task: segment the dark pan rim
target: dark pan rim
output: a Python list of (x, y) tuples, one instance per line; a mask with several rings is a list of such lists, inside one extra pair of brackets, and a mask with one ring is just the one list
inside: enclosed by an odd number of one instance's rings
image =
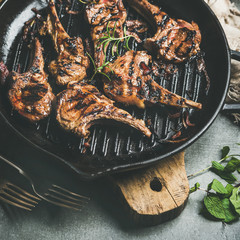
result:
[[(219, 31), (222, 35), (225, 44), (225, 48), (221, 51), (226, 51), (227, 61), (227, 67), (228, 71), (227, 75), (226, 84), (221, 100), (218, 105), (213, 115), (201, 130), (190, 139), (180, 146), (173, 150), (160, 156), (156, 157), (144, 162), (133, 163), (129, 164), (121, 164), (120, 166), (114, 167), (102, 172), (92, 173), (86, 173), (77, 168), (63, 158), (53, 153), (52, 153), (31, 141), (26, 137), (10, 123), (4, 115), (0, 111), (0, 115), (6, 124), (19, 136), (28, 142), (31, 146), (36, 148), (49, 155), (61, 161), (72, 169), (77, 173), (84, 179), (88, 180), (93, 179), (105, 175), (109, 175), (117, 172), (130, 170), (147, 166), (152, 164), (165, 158), (173, 155), (183, 150), (194, 142), (209, 128), (216, 118), (221, 110), (224, 104), (225, 99), (227, 94), (230, 81), (231, 57), (231, 51), (229, 47), (227, 39), (223, 29), (219, 21), (214, 13), (208, 5), (203, 0), (199, 0), (203, 5), (208, 10), (212, 17), (215, 21)], [(0, 7), (0, 12), (3, 7), (9, 0), (4, 0)]]

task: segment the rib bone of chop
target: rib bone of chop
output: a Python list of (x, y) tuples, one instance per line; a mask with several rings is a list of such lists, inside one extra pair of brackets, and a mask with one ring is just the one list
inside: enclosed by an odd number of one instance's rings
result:
[(90, 64), (88, 57), (84, 53), (84, 48), (81, 37), (70, 37), (64, 29), (58, 17), (55, 6), (54, 0), (49, 0), (49, 13), (46, 20), (40, 30), (40, 34), (44, 36), (47, 32), (51, 36), (56, 50), (58, 54), (57, 60), (52, 61), (49, 66), (49, 70), (56, 79), (57, 85), (66, 85), (72, 81), (79, 82), (87, 76), (86, 71)]
[(151, 104), (155, 104), (159, 103), (172, 106), (183, 108), (193, 108), (202, 109), (202, 104), (189, 100), (171, 92), (158, 84), (154, 81), (150, 75), (151, 69), (149, 68), (149, 64), (152, 60), (151, 56), (144, 51), (128, 51), (124, 55), (119, 57), (113, 62), (109, 64), (109, 67), (104, 69), (104, 72), (109, 75), (111, 81), (107, 80), (104, 81), (104, 91), (106, 95), (110, 97), (110, 98), (128, 105), (135, 105), (141, 108), (145, 108), (145, 103)]
[(44, 71), (44, 62), (42, 54), (42, 48), (40, 43), (38, 39), (35, 39), (35, 48), (33, 60), (32, 64), (27, 72), (23, 73), (18, 73), (14, 71), (11, 74), (12, 86), (8, 94), (11, 103), (14, 109), (20, 113), (23, 116), (34, 122), (38, 121), (46, 117), (50, 114), (52, 102), (54, 95), (50, 86), (47, 80), (47, 75)]
[(99, 0), (101, 1), (89, 3), (86, 7), (85, 17), (91, 28), (91, 35), (94, 45), (94, 57), (96, 66), (99, 67), (103, 65), (105, 58), (104, 50), (108, 47), (106, 46), (103, 50), (103, 44), (100, 44), (99, 39), (105, 35), (103, 34), (107, 34), (107, 25), (111, 36), (115, 27), (115, 32), (114, 37), (119, 38), (124, 37), (123, 26), (127, 16), (126, 8), (125, 10), (122, 0)]
[(149, 137), (151, 136), (151, 132), (145, 125), (144, 121), (136, 119), (127, 112), (114, 106), (113, 101), (109, 99), (99, 92), (97, 88), (91, 85), (80, 83), (82, 84), (70, 84), (67, 89), (57, 95), (57, 119), (60, 124), (64, 129), (72, 132), (82, 137), (86, 138), (90, 135), (89, 128), (100, 120), (105, 119), (109, 119), (121, 122), (139, 130), (144, 134)]
[(194, 22), (190, 23), (179, 19), (175, 20), (169, 17), (165, 12), (161, 11), (159, 7), (151, 4), (146, 0), (127, 0), (130, 6), (134, 8), (141, 15), (146, 18), (156, 31), (155, 35), (151, 38), (146, 39), (144, 46), (145, 48), (154, 54), (157, 53), (157, 57), (170, 61), (176, 62), (182, 62), (190, 57), (196, 55), (200, 51), (201, 35), (198, 25)]

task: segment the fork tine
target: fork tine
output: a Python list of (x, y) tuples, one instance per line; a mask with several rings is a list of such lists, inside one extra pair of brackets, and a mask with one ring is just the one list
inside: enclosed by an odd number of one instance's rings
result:
[(38, 204), (38, 202), (27, 197), (22, 194), (19, 193), (15, 191), (8, 187), (6, 188), (7, 187), (3, 188), (7, 190), (10, 192), (11, 192), (16, 195), (26, 200), (35, 204)]
[[(44, 198), (45, 200), (53, 204), (58, 206), (67, 208), (79, 211), (82, 209), (80, 208), (68, 205), (63, 203), (57, 202), (53, 200), (49, 199), (45, 197)], [(46, 193), (43, 195), (48, 196), (50, 195)]]
[(79, 198), (83, 198), (84, 199), (89, 200), (91, 199), (85, 196), (80, 195), (76, 193), (70, 191), (64, 188), (54, 184), (51, 186), (54, 187), (66, 192), (70, 194)]
[(73, 197), (68, 194), (65, 194), (54, 189), (50, 189), (47, 191), (50, 191), (66, 198), (70, 199), (74, 201), (85, 203), (87, 203), (87, 199), (78, 199)]
[(31, 204), (20, 199), (15, 197), (10, 194), (9, 194), (3, 190), (2, 189), (1, 194), (2, 194), (17, 202), (21, 203), (30, 207), (35, 207), (35, 205)]
[(9, 182), (5, 184), (11, 186), (15, 188), (26, 195), (37, 200), (41, 200), (42, 199), (38, 197), (31, 194), (19, 187), (14, 184), (13, 184)]
[(24, 209), (30, 211), (32, 211), (32, 209), (26, 207), (17, 203), (11, 201), (1, 196), (0, 195), (0, 200), (1, 200), (11, 205)]
[[(78, 203), (68, 200), (52, 194), (50, 193), (45, 193), (45, 195), (56, 199), (65, 203), (67, 203), (73, 205), (79, 206), (81, 207), (84, 205), (79, 203)], [(59, 193), (57, 192), (56, 192), (57, 194)]]

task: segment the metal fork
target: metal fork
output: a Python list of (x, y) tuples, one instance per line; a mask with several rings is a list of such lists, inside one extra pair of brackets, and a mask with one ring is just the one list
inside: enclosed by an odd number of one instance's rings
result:
[(30, 211), (36, 206), (41, 199), (41, 198), (38, 197), (31, 194), (23, 189), (12, 183), (2, 178), (0, 180), (0, 200), (1, 200), (11, 205)]
[[(14, 168), (23, 176), (28, 180), (31, 186), (33, 191), (36, 195), (36, 196), (30, 194), (24, 190), (8, 182), (4, 184), (2, 189), (6, 189), (6, 188), (10, 191), (14, 191), (13, 189), (9, 190), (10, 186), (17, 189), (22, 193), (31, 197), (35, 199), (30, 202), (32, 203), (27, 203), (29, 207), (25, 207), (25, 208), (20, 204), (22, 203), (23, 204), (22, 200), (16, 198), (15, 200), (19, 206), (20, 205), (23, 208), (27, 210), (31, 210), (30, 206), (31, 207), (34, 207), (34, 204), (37, 204), (39, 200), (43, 199), (44, 200), (58, 206), (68, 208), (75, 210), (81, 210), (82, 207), (86, 204), (87, 204), (90, 199), (89, 198), (70, 191), (69, 190), (59, 186), (55, 184), (51, 184), (47, 191), (44, 192), (40, 190), (40, 186), (34, 182), (32, 178), (24, 171), (19, 167), (13, 163), (2, 156), (0, 154), (0, 159)], [(26, 199), (26, 196), (20, 196), (19, 194), (15, 196), (22, 197), (26, 200), (30, 201), (30, 199)], [(3, 201), (7, 202), (5, 198), (1, 198), (1, 195), (0, 197)], [(10, 203), (10, 200), (8, 200), (8, 203)], [(16, 203), (15, 206), (17, 206)]]

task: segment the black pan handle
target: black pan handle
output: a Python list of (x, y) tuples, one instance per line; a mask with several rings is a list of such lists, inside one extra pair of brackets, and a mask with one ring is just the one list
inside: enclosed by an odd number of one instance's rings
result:
[[(235, 103), (233, 104), (228, 103), (224, 104), (224, 105), (222, 109), (223, 112), (228, 113), (240, 113), (240, 103)], [(240, 61), (240, 52), (234, 50), (230, 50), (231, 56), (231, 58), (235, 60)]]
[(229, 104), (231, 103), (227, 104), (227, 103), (225, 104), (224, 105), (222, 109), (222, 112), (227, 113), (240, 113), (240, 103), (238, 104), (239, 103), (233, 104)]
[(230, 50), (231, 54), (231, 58), (235, 60), (240, 61), (240, 52), (234, 50)]

